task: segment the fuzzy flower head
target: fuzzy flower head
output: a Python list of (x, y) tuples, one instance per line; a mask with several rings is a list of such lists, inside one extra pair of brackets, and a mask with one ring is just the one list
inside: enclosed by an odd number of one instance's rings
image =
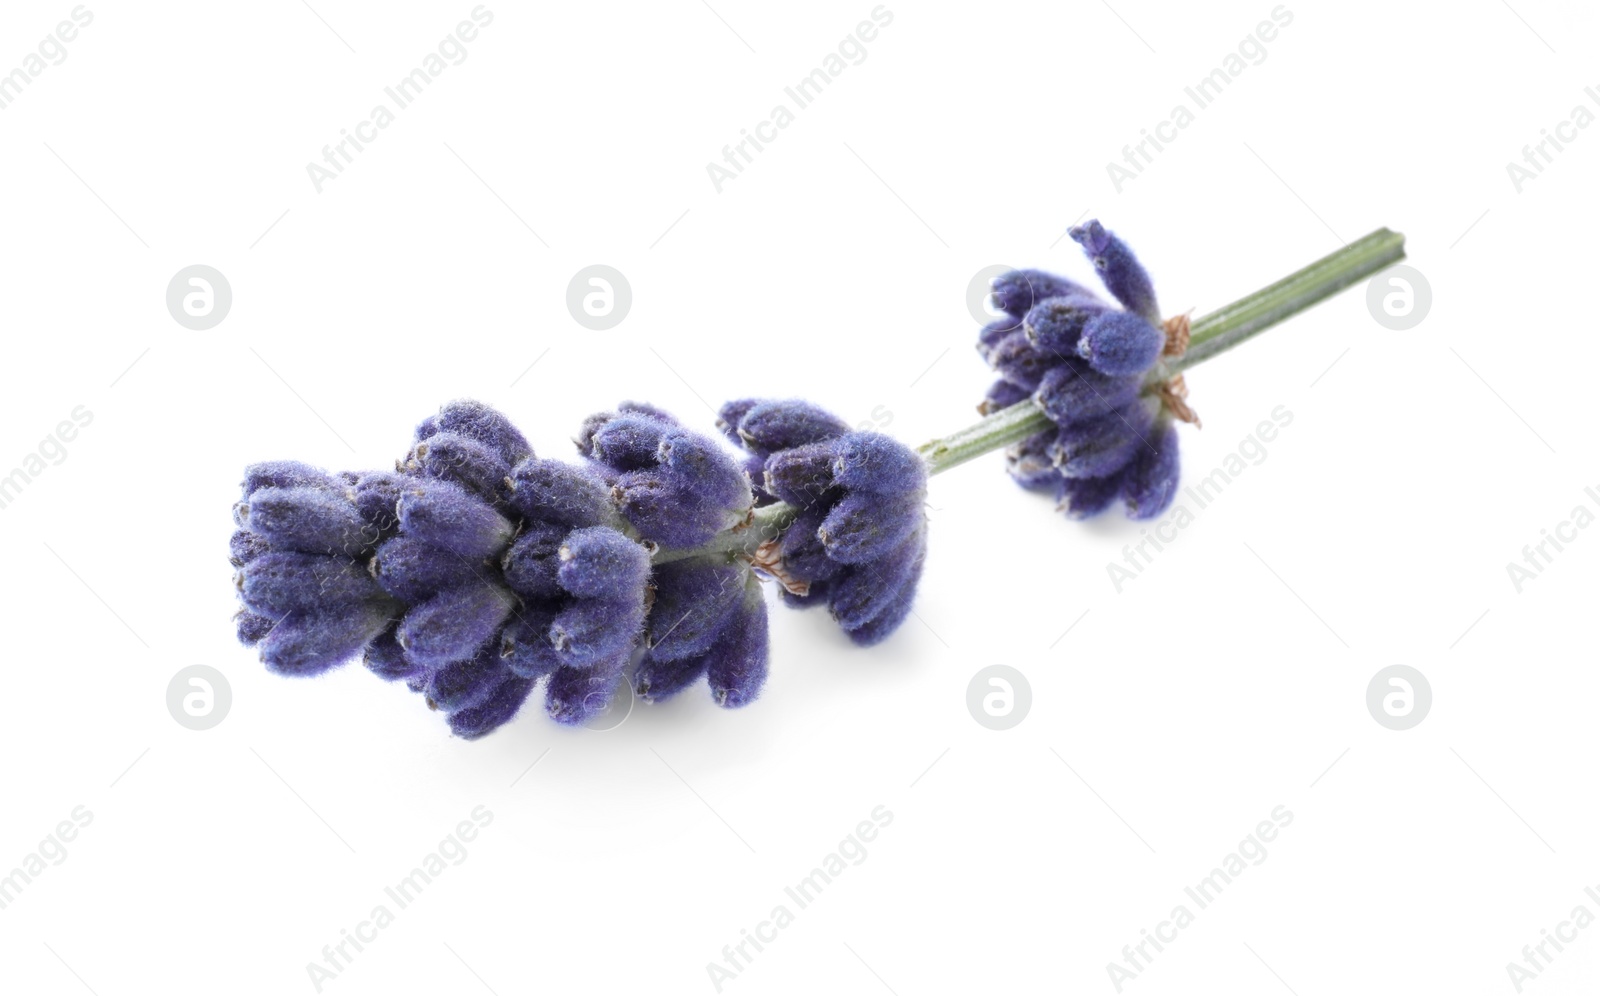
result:
[(741, 400), (722, 407), (718, 427), (751, 453), (751, 467), (760, 471), (758, 491), (768, 501), (781, 501), (797, 511), (786, 530), (759, 550), (757, 563), (784, 583), (783, 600), (793, 608), (824, 604), (852, 642), (866, 647), (885, 639), (908, 617), (926, 556), (926, 466), (917, 453), (887, 435), (852, 430), (845, 422), (805, 401)]
[(1075, 519), (1096, 515), (1121, 498), (1131, 518), (1146, 519), (1162, 514), (1175, 496), (1178, 477), (1177, 440), (1168, 408), (1184, 411), (1181, 380), (1165, 377), (1160, 358), (1181, 353), (1187, 334), (1187, 320), (1161, 321), (1151, 279), (1126, 244), (1094, 220), (1068, 233), (1084, 250), (1115, 305), (1072, 280), (1035, 270), (1012, 271), (995, 279), (991, 301), (1005, 315), (980, 330), (978, 352), (1000, 376), (979, 408), (986, 414), (1033, 398), (1055, 425), (1007, 450), (1008, 470), (1024, 488), (1055, 491), (1060, 509)]

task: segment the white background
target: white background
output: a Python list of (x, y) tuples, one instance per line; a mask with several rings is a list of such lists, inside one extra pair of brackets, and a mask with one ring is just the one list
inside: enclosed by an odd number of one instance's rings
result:
[[(312, 993), (307, 969), (480, 804), (494, 821), (324, 992), (715, 992), (705, 967), (784, 902), (797, 917), (723, 992), (1115, 992), (1106, 970), (1280, 804), (1293, 824), (1124, 991), (1143, 993), (1514, 993), (1506, 968), (1600, 884), (1594, 780), (1596, 529), (1588, 529), (1518, 594), (1505, 569), (1600, 486), (1592, 441), (1597, 128), (1588, 128), (1519, 194), (1505, 168), (1600, 86), (1595, 11), (1575, 2), (1289, 2), (1293, 25), (1120, 194), (1105, 170), (1270, 14), (1271, 2), (889, 5), (894, 23), (735, 180), (716, 193), (705, 171), (871, 13), (871, 1), (490, 5), (494, 23), (320, 195), (305, 170), (470, 13), (473, 3), (282, 2), (236, 7), (196, 2), (91, 5), (95, 22), (1, 114), (0, 299), (6, 323), (0, 473), (20, 463), (79, 404), (95, 420), (0, 516), (6, 642), (0, 873), (20, 862), (80, 804), (94, 821), (0, 916), (0, 976), (8, 993)], [(997, 263), (1090, 273), (1063, 231), (1087, 214), (1126, 236), (1152, 272), (1166, 311), (1211, 310), (1383, 224), (1405, 233), (1434, 305), (1416, 329), (1383, 329), (1355, 289), (1189, 375), (1204, 431), (1183, 430), (1186, 484), (1218, 465), (1276, 405), (1295, 418), (1250, 470), (1119, 594), (1106, 570), (1141, 530), (1118, 515), (1075, 525), (1007, 480), (997, 455), (937, 478), (931, 488), (932, 552), (913, 621), (882, 647), (853, 649), (823, 614), (773, 610), (773, 679), (752, 708), (718, 711), (701, 688), (602, 733), (556, 727), (534, 707), (487, 741), (457, 742), (417, 698), (353, 666), (316, 681), (273, 678), (234, 640), (227, 538), (240, 468), (273, 457), (347, 468), (386, 467), (440, 401), (470, 395), (504, 408), (545, 455), (565, 455), (578, 420), (625, 397), (652, 400), (709, 430), (709, 406), (742, 394), (802, 395), (915, 443), (968, 422), (987, 382), (964, 297), (974, 272)], [(193, 262), (218, 267), (233, 285), (233, 312), (210, 332), (181, 328), (163, 306), (168, 280)], [(628, 275), (634, 309), (609, 333), (579, 328), (564, 306), (570, 276), (597, 261)], [(1032, 684), (1032, 712), (1007, 733), (981, 728), (964, 704), (969, 680), (991, 662), (1017, 666)], [(1433, 710), (1415, 730), (1384, 730), (1363, 701), (1372, 674), (1400, 662), (1428, 675)], [(191, 732), (167, 714), (167, 682), (193, 663), (226, 673), (234, 707), (215, 730)], [(894, 820), (809, 909), (785, 894), (880, 805)], [(27, 1), (0, 8), (0, 72), (18, 66), (73, 5)], [(1525, 992), (1587, 993), (1600, 978), (1600, 929), (1586, 929)]]

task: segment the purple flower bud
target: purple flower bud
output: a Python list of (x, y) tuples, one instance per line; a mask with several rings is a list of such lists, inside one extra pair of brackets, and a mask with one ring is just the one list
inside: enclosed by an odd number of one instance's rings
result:
[(296, 611), (283, 618), (258, 644), (261, 660), (271, 672), (288, 676), (311, 676), (323, 673), (355, 657), (392, 622), (391, 611), (387, 603), (367, 602), (322, 609)]
[(705, 656), (706, 673), (714, 701), (724, 708), (737, 708), (747, 705), (758, 697), (767, 677), (769, 660), (769, 642), (767, 609), (759, 580), (749, 575), (742, 596), (722, 629), (716, 642)]
[(842, 419), (802, 399), (761, 401), (749, 409), (739, 421), (737, 433), (744, 445), (753, 452), (768, 454), (834, 438), (848, 432), (850, 428)]
[(859, 646), (871, 646), (883, 641), (897, 629), (911, 613), (922, 568), (925, 557), (925, 553), (914, 562), (914, 569), (905, 582), (893, 590), (893, 595), (881, 609), (867, 622), (855, 628), (844, 630), (852, 642)]
[(1002, 275), (993, 281), (990, 298), (994, 306), (1017, 319), (1021, 319), (1039, 302), (1049, 298), (1077, 295), (1092, 294), (1087, 289), (1072, 281), (1038, 270), (1016, 270)]
[(705, 673), (707, 662), (706, 655), (679, 660), (657, 660), (647, 653), (641, 661), (633, 676), (634, 693), (646, 702), (659, 703), (674, 696), (693, 683)]
[(587, 668), (618, 655), (627, 656), (631, 647), (639, 637), (644, 619), (644, 600), (642, 591), (623, 600), (581, 598), (571, 601), (558, 613), (550, 629), (550, 639), (558, 656), (567, 668)]
[(661, 475), (674, 486), (692, 491), (700, 504), (737, 513), (731, 524), (748, 512), (752, 504), (750, 483), (739, 463), (711, 437), (682, 430), (674, 430), (663, 437), (658, 452)]
[(778, 499), (764, 488), (765, 478), (765, 458), (760, 454), (746, 453), (740, 463), (746, 478), (750, 485), (755, 506), (759, 507), (775, 503)]
[(925, 489), (927, 477), (926, 464), (916, 452), (892, 437), (876, 432), (862, 431), (849, 433), (833, 442), (836, 457), (833, 469), (834, 482), (847, 490), (870, 492), (883, 495), (921, 494)]
[(1027, 314), (1024, 330), (1029, 342), (1043, 354), (1064, 357), (1074, 354), (1085, 325), (1093, 318), (1110, 310), (1106, 304), (1091, 295), (1086, 295), (1052, 298), (1038, 303)]
[(252, 646), (260, 642), (274, 627), (279, 620), (255, 614), (242, 608), (235, 616), (236, 630), (239, 641), (246, 646)]
[(386, 593), (403, 602), (412, 604), (423, 601), (446, 589), (466, 585), (480, 579), (487, 581), (491, 575), (487, 563), (481, 559), (473, 561), (408, 534), (391, 537), (379, 545), (370, 563), (370, 573)]
[(914, 590), (920, 578), (926, 552), (925, 532), (918, 530), (887, 555), (876, 560), (855, 566), (849, 573), (836, 580), (831, 589), (828, 602), (831, 614), (849, 634), (867, 627), (897, 603), (903, 594)]
[(885, 640), (897, 630), (911, 613), (916, 591), (916, 585), (910, 585), (896, 593), (894, 600), (875, 618), (857, 629), (845, 631), (847, 637), (857, 646), (868, 647), (875, 645)]
[(918, 491), (908, 494), (885, 496), (867, 492), (849, 493), (829, 512), (818, 532), (830, 558), (841, 563), (858, 564), (881, 557), (897, 546), (923, 522), (925, 497)]
[(1152, 282), (1144, 269), (1127, 245), (1106, 229), (1095, 219), (1084, 225), (1071, 229), (1068, 234), (1083, 247), (1107, 289), (1126, 309), (1144, 317), (1152, 324), (1158, 325), (1161, 321)]
[(403, 491), (397, 506), (402, 531), (472, 561), (489, 557), (505, 547), (515, 531), (512, 524), (487, 504), (458, 485), (448, 482), (423, 478), (415, 481)]
[(621, 414), (601, 424), (592, 434), (589, 456), (617, 472), (637, 471), (657, 466), (661, 439), (674, 428), (671, 424), (651, 416), (640, 414)]
[(976, 346), (977, 351), (985, 363), (992, 363), (992, 357), (995, 349), (1008, 335), (1022, 327), (1020, 321), (1016, 318), (1008, 316), (991, 321), (980, 329), (978, 342)]
[(748, 571), (741, 567), (700, 558), (689, 558), (664, 564), (655, 572), (656, 597), (649, 617), (646, 643), (651, 658), (659, 661), (680, 660), (701, 656), (709, 649), (743, 591)]
[(779, 558), (789, 575), (798, 581), (811, 582), (814, 592), (818, 583), (839, 573), (845, 565), (828, 556), (827, 548), (817, 534), (832, 509), (832, 504), (817, 503), (802, 509), (783, 534), (778, 547)]
[(284, 488), (264, 487), (254, 492), (249, 500), (236, 506), (236, 518), (241, 525), (263, 537), (276, 549), (315, 553), (355, 556), (371, 546), (367, 527), (351, 502), (339, 493), (321, 488), (300, 486)]
[(700, 481), (702, 487), (722, 488), (728, 500), (737, 501), (744, 497), (744, 477), (738, 462), (714, 439), (686, 429), (674, 429), (661, 438), (661, 444), (656, 450), (656, 459), (665, 473)]
[(396, 638), (396, 627), (392, 625), (383, 631), (366, 649), (363, 659), (364, 666), (374, 674), (385, 681), (409, 680), (424, 676), (428, 670), (408, 658)]
[(1171, 419), (1164, 416), (1158, 419), (1148, 434), (1148, 446), (1142, 447), (1128, 468), (1123, 484), (1123, 492), (1129, 517), (1138, 520), (1152, 519), (1162, 514), (1171, 504), (1176, 495), (1180, 474), (1179, 446), (1176, 426)]
[(630, 655), (626, 651), (597, 661), (590, 667), (562, 667), (550, 676), (546, 689), (546, 709), (551, 718), (565, 725), (581, 725), (601, 714), (610, 703), (622, 678)]
[(281, 618), (293, 611), (323, 607), (334, 608), (361, 601), (382, 599), (383, 593), (360, 563), (346, 558), (291, 552), (272, 552), (256, 558), (237, 572), (236, 581), (241, 601), (254, 613), (276, 619)]
[(266, 488), (284, 488), (313, 487), (336, 491), (343, 491), (338, 481), (323, 470), (298, 461), (268, 461), (251, 465), (245, 469), (241, 490), (242, 499), (249, 499), (256, 491)]
[(415, 440), (422, 441), (442, 432), (458, 433), (484, 444), (497, 452), (506, 464), (513, 465), (534, 455), (531, 445), (508, 418), (490, 406), (472, 400), (459, 400), (444, 404), (437, 415), (425, 419), (416, 429)]
[(358, 513), (369, 526), (368, 536), (376, 535), (379, 539), (391, 536), (399, 529), (399, 520), (396, 508), (407, 479), (398, 474), (384, 471), (361, 473), (349, 489)]
[[(978, 407), (979, 413), (985, 415), (991, 414), (1028, 399), (1031, 391), (1002, 378), (991, 385), (987, 392), (984, 400)], [(1044, 376), (1047, 381), (1054, 368)]]
[(450, 715), (448, 722), (454, 734), (467, 740), (475, 740), (487, 735), (514, 718), (534, 688), (536, 681), (514, 676), (504, 680), (492, 692), (484, 702), (475, 707), (461, 710)]
[(1077, 344), (1077, 352), (1097, 371), (1108, 376), (1129, 376), (1141, 374), (1154, 365), (1164, 347), (1165, 335), (1160, 329), (1135, 314), (1113, 311), (1096, 316), (1087, 323)]
[(559, 548), (559, 583), (568, 593), (581, 598), (596, 598), (623, 602), (640, 597), (650, 573), (650, 556), (643, 546), (610, 527), (597, 526), (572, 531)]
[(561, 564), (559, 552), (569, 530), (565, 526), (543, 523), (529, 523), (523, 531), (513, 542), (501, 559), (501, 565), (506, 582), (523, 599), (545, 599), (558, 598), (564, 594), (558, 575)]
[(762, 403), (761, 399), (746, 398), (726, 402), (720, 407), (717, 414), (716, 427), (728, 440), (737, 446), (744, 446), (743, 440), (738, 433), (739, 423), (752, 408)]
[[(724, 503), (727, 489), (717, 484), (703, 491), (697, 489), (695, 480), (672, 477), (659, 469), (650, 471), (633, 471), (619, 475), (611, 494), (617, 508), (643, 539), (671, 548), (689, 548), (701, 545), (719, 532), (740, 522), (747, 516), (751, 503), (748, 499), (739, 507), (729, 507)], [(744, 475), (739, 472), (739, 487), (749, 494)]]
[(512, 672), (524, 678), (537, 679), (553, 672), (564, 663), (551, 641), (551, 630), (559, 610), (549, 603), (530, 603), (505, 626), (500, 635), (499, 652)]
[(1059, 471), (1066, 477), (1104, 477), (1112, 475), (1124, 467), (1145, 444), (1144, 436), (1153, 415), (1143, 400), (1132, 402), (1110, 415), (1088, 422), (1076, 423), (1062, 428), (1049, 450)]
[(1088, 519), (1104, 511), (1118, 496), (1122, 489), (1125, 472), (1118, 472), (1106, 477), (1083, 477), (1075, 478), (1061, 477), (1057, 492), (1057, 509), (1071, 519), (1080, 520)]
[(820, 442), (774, 453), (765, 459), (763, 474), (765, 490), (784, 502), (800, 509), (807, 508), (823, 499), (834, 483), (833, 472), (835, 453), (833, 442)]
[(618, 413), (611, 411), (603, 411), (590, 414), (581, 423), (578, 431), (572, 440), (578, 453), (585, 457), (592, 457), (593, 439), (596, 433), (608, 423), (617, 417)]
[(1051, 429), (1034, 435), (1006, 449), (1007, 470), (1021, 487), (1032, 489), (1057, 486), (1061, 478), (1049, 453), (1049, 446), (1056, 440), (1057, 430)]
[(1052, 368), (1045, 376), (1038, 389), (1037, 398), (1044, 412), (1056, 423), (1066, 425), (1094, 420), (1108, 415), (1134, 400), (1140, 392), (1142, 380), (1139, 376), (1113, 378), (1082, 366), (1080, 362)]
[(514, 676), (501, 658), (497, 646), (491, 641), (470, 658), (449, 663), (439, 668), (430, 676), (426, 691), (429, 700), (448, 714), (473, 708), (485, 702), (504, 681)]
[(526, 518), (576, 527), (599, 525), (605, 522), (610, 510), (609, 487), (591, 468), (545, 459), (530, 459), (518, 464), (511, 472), (508, 499), (510, 506)]
[(1043, 353), (1035, 349), (1024, 332), (1019, 330), (1010, 334), (996, 346), (990, 361), (996, 372), (1012, 383), (1030, 391), (1035, 390), (1050, 367), (1060, 361), (1056, 357)]
[(434, 669), (472, 656), (490, 640), (509, 616), (516, 604), (516, 598), (511, 592), (497, 585), (474, 583), (445, 590), (408, 610), (397, 631), (397, 639), (413, 661)]
[(240, 567), (260, 556), (271, 551), (271, 544), (264, 538), (248, 530), (241, 529), (235, 531), (230, 538), (230, 548), (229, 563), (235, 567)]
[(504, 483), (510, 472), (510, 466), (492, 447), (460, 433), (442, 431), (415, 444), (407, 458), (404, 469), (409, 473), (456, 483), (492, 502), (498, 500), (504, 489)]

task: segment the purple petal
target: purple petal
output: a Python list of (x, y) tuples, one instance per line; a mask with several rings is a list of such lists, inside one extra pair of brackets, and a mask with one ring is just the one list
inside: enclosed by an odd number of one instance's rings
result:
[(472, 583), (443, 591), (409, 610), (402, 620), (396, 636), (412, 660), (430, 668), (437, 668), (472, 656), (490, 640), (509, 616), (517, 602), (511, 592), (496, 585)]
[(1087, 224), (1069, 230), (1069, 235), (1083, 247), (1107, 289), (1125, 308), (1144, 317), (1153, 325), (1161, 322), (1152, 283), (1149, 276), (1127, 245), (1101, 225), (1098, 220), (1091, 220)]

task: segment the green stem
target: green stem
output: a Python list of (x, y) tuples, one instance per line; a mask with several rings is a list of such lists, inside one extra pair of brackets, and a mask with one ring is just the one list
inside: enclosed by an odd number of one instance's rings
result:
[(1199, 319), (1192, 324), (1190, 342), (1184, 355), (1166, 364), (1175, 374), (1213, 357), (1354, 284), (1405, 258), (1404, 236), (1383, 227), (1275, 283)]
[(979, 422), (946, 436), (929, 441), (916, 448), (925, 461), (930, 474), (936, 474), (1000, 448), (1019, 442), (1049, 427), (1052, 423), (1036, 401), (1030, 400), (1012, 405), (986, 417)]
[[(1163, 362), (1163, 372), (1174, 375), (1211, 358), (1405, 258), (1403, 236), (1385, 229), (1378, 230), (1272, 284), (1192, 322), (1189, 346), (1182, 357)], [(929, 474), (937, 474), (1050, 428), (1053, 424), (1035, 399), (1011, 405), (951, 434), (927, 442), (916, 448), (927, 464)], [(762, 543), (779, 538), (798, 512), (782, 502), (756, 509), (747, 525), (721, 533), (704, 546), (693, 549), (661, 549), (652, 558), (658, 564), (694, 556), (735, 557), (752, 555)]]
[(700, 547), (690, 548), (661, 548), (652, 557), (652, 562), (658, 565), (692, 557), (714, 558), (753, 554), (764, 542), (778, 539), (798, 513), (798, 508), (779, 502), (754, 509), (748, 522), (736, 529), (725, 530)]

